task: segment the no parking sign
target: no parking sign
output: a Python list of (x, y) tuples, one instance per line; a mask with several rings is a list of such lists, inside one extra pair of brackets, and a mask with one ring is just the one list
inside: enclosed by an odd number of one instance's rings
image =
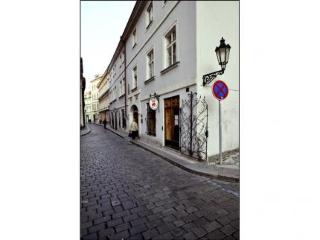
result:
[(221, 117), (221, 101), (225, 99), (228, 95), (229, 91), (228, 87), (223, 81), (219, 80), (217, 80), (212, 86), (212, 92), (214, 96), (218, 99), (219, 103), (219, 156), (220, 164), (222, 164), (222, 134)]
[(212, 92), (215, 97), (220, 101), (224, 99), (228, 96), (228, 91), (229, 93), (228, 87), (223, 81), (219, 80), (217, 80), (212, 86)]

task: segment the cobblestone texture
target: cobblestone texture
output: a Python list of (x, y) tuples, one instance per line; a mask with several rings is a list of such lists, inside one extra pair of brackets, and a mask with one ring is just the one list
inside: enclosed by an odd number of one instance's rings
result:
[(100, 126), (90, 125), (91, 133), (81, 137), (81, 189), (80, 193), (81, 201), (81, 239), (226, 239), (239, 239), (239, 185), (235, 183), (229, 183), (211, 179), (192, 174), (170, 164), (159, 157), (132, 144)]

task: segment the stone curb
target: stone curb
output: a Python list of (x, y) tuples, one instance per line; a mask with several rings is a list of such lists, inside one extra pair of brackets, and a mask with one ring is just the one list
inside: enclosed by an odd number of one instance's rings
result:
[(213, 174), (204, 172), (190, 168), (176, 161), (175, 161), (169, 157), (162, 155), (156, 151), (149, 147), (145, 146), (138, 142), (130, 141), (134, 144), (162, 158), (173, 165), (178, 167), (188, 172), (202, 176), (203, 176), (220, 180), (222, 180), (230, 182), (239, 182), (239, 178), (221, 175), (219, 174)]
[[(131, 143), (148, 151), (160, 157), (165, 160), (171, 164), (180, 168), (188, 172), (202, 176), (204, 176), (210, 178), (221, 180), (231, 182), (239, 182), (239, 178), (237, 177), (225, 176), (225, 175), (209, 173), (207, 172), (203, 172), (199, 170), (194, 169), (184, 165), (184, 164), (178, 162), (167, 156), (165, 156), (159, 153), (154, 149), (150, 147), (144, 145), (136, 141), (134, 141), (130, 140)], [(112, 129), (108, 127), (106, 129), (122, 138), (123, 138), (127, 137), (123, 135)], [(96, 125), (102, 126), (104, 125), (97, 124)]]
[(84, 130), (80, 130), (80, 136), (83, 136), (88, 134), (92, 131), (91, 130), (88, 126), (87, 124), (86, 127), (87, 128), (89, 129), (84, 133), (81, 133), (81, 131), (82, 131)]

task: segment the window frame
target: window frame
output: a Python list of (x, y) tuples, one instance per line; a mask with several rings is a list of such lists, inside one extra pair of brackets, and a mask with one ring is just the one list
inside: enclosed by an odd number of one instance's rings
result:
[(137, 34), (136, 27), (132, 32), (132, 48), (134, 48), (137, 44)]
[[(153, 78), (155, 75), (154, 66), (155, 68), (154, 59), (155, 59), (154, 56), (154, 48), (150, 49), (147, 53), (147, 71), (146, 80)], [(152, 60), (151, 57), (151, 52), (152, 54)], [(152, 64), (152, 68), (151, 66)]]
[(170, 28), (170, 29), (165, 35), (165, 60), (166, 62), (165, 67), (169, 67), (173, 65), (178, 62), (177, 55), (177, 29), (176, 25), (175, 25)]
[(153, 20), (153, 2), (151, 1), (146, 10), (146, 28), (148, 29), (151, 24), (152, 24)]
[(138, 81), (137, 66), (138, 65), (135, 65), (132, 70), (132, 87), (131, 92), (135, 91), (137, 89)]

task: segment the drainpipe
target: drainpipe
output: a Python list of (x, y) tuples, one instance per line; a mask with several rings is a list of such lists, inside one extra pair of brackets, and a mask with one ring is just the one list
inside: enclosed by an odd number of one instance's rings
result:
[(125, 116), (127, 121), (127, 85), (126, 70), (127, 66), (126, 65), (126, 42), (122, 36), (121, 35), (121, 39), (124, 49), (124, 65), (125, 63), (124, 67), (125, 69), (124, 68), (124, 73), (125, 89)]

